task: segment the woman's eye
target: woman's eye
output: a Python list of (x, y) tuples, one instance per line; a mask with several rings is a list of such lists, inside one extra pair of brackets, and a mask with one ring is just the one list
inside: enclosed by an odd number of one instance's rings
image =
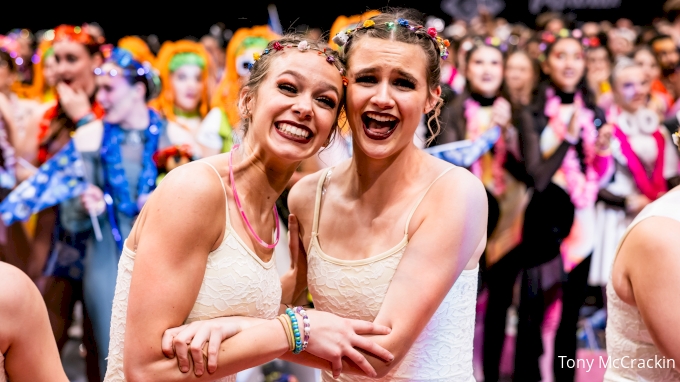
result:
[(77, 61), (77, 57), (70, 55), (69, 54), (66, 58), (69, 63), (73, 63)]
[(362, 77), (357, 77), (356, 80), (357, 83), (377, 83), (377, 79), (373, 76), (360, 76)]
[(412, 82), (408, 80), (404, 79), (398, 79), (395, 81), (395, 85), (401, 87), (411, 89), (415, 89), (415, 84)]
[(289, 84), (279, 84), (278, 87), (281, 90), (290, 93), (296, 93), (296, 88), (293, 86)]
[(325, 97), (322, 97), (318, 99), (318, 100), (326, 105), (330, 108), (335, 108), (336, 104), (335, 101), (329, 98)]

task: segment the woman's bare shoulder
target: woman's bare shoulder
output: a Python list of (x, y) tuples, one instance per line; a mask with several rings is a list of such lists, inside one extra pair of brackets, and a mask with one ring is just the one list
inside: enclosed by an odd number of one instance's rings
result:
[(3, 324), (0, 327), (0, 351), (4, 351), (11, 341), (10, 338), (16, 329), (25, 324), (27, 319), (35, 313), (31, 309), (38, 303), (42, 303), (42, 298), (37, 288), (30, 278), (21, 270), (7, 263), (0, 262), (0, 320)]
[[(676, 271), (680, 272), (680, 258), (677, 243), (673, 239), (680, 230), (680, 222), (671, 218), (659, 216), (653, 216), (645, 219), (638, 223), (626, 236), (617, 255), (612, 273), (612, 280), (615, 291), (626, 302), (634, 304), (637, 295), (644, 291), (634, 289), (649, 286), (650, 277)], [(680, 273), (675, 276), (680, 277)]]
[(194, 162), (179, 167), (169, 172), (151, 195), (140, 215), (141, 230), (149, 221), (155, 226), (159, 225), (170, 230), (180, 230), (184, 232), (203, 232), (204, 236), (213, 231), (219, 235), (221, 234), (221, 226), (214, 222), (226, 213), (226, 198), (221, 177), (219, 178), (213, 169), (207, 165)]

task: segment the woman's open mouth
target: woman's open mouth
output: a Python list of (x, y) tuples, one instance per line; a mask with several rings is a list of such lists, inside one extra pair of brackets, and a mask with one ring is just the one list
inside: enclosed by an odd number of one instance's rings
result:
[(274, 123), (275, 129), (281, 136), (287, 139), (300, 143), (309, 143), (314, 135), (311, 130), (307, 127), (303, 125), (288, 121), (280, 121)]
[(371, 112), (367, 112), (362, 115), (363, 128), (365, 133), (370, 139), (379, 140), (384, 140), (391, 136), (395, 130), (399, 122), (398, 118), (388, 114)]

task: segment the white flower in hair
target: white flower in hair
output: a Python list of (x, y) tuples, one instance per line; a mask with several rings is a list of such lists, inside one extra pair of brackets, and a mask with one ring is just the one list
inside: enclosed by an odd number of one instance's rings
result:
[(347, 43), (348, 39), (348, 35), (346, 33), (342, 32), (341, 32), (337, 34), (336, 34), (333, 39), (333, 42), (339, 46), (343, 46)]
[(298, 49), (301, 51), (305, 51), (310, 49), (310, 45), (309, 44), (305, 39), (298, 44)]

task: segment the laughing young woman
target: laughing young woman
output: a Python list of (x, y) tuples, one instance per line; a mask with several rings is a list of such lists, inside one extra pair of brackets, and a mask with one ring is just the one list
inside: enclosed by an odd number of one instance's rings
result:
[[(111, 327), (111, 343), (106, 381), (171, 381), (206, 380), (235, 381), (235, 372), (262, 364), (300, 347), (290, 339), (298, 336), (303, 323), (313, 325), (314, 333), (306, 344), (308, 352), (338, 364), (343, 355), (363, 365), (366, 374), (375, 374), (373, 369), (354, 346), (390, 360), (391, 354), (357, 334), (386, 334), (389, 329), (367, 322), (344, 319), (327, 313), (309, 312), (308, 316), (292, 313), (277, 319), (282, 295), (273, 250), (279, 236), (275, 202), (301, 161), (316, 154), (335, 129), (344, 94), (342, 67), (332, 51), (322, 44), (292, 36), (270, 43), (267, 52), (254, 65), (251, 77), (241, 92), (240, 109), (243, 116), (245, 135), (242, 146), (227, 154), (217, 155), (174, 170), (167, 176), (147, 202), (126, 242), (120, 259)], [(216, 318), (208, 324), (226, 323), (223, 331), (215, 331), (208, 351), (212, 361), (206, 366), (202, 353), (203, 346), (187, 336), (187, 332), (202, 327), (196, 322)], [(163, 343), (159, 340), (167, 329), (181, 327)], [(187, 348), (196, 364), (191, 374)], [(178, 351), (177, 360), (164, 357), (173, 357), (173, 349)], [(258, 317), (257, 325), (248, 327)]]
[[(347, 119), (352, 130), (354, 157), (336, 167), (304, 178), (292, 189), (289, 199), (291, 210), (299, 218), (300, 238), (308, 256), (300, 256), (297, 271), (300, 275), (293, 297), (308, 285), (317, 309), (344, 317), (369, 321), (391, 327), (390, 334), (370, 338), (393, 354), (395, 360), (387, 364), (367, 353), (366, 358), (375, 369), (380, 381), (413, 380), (473, 382), (472, 352), (477, 284), (477, 264), (485, 245), (487, 213), (485, 190), (480, 181), (466, 170), (452, 166), (421, 151), (414, 145), (414, 135), (422, 115), (439, 107), (440, 57), (445, 50), (444, 41), (436, 38), (436, 31), (423, 28), (412, 10), (383, 13), (368, 20), (361, 27), (335, 40), (344, 43), (344, 60), (348, 64)], [(343, 381), (375, 381), (346, 358), (341, 365), (332, 365), (308, 352), (296, 356), (287, 354), (285, 359), (326, 370), (323, 375), (324, 382), (336, 377)], [(209, 328), (196, 339), (207, 341)]]
[[(333, 168), (306, 178), (292, 192), (290, 198), (291, 210), (300, 220), (300, 234), (307, 253), (307, 281), (317, 309), (350, 318), (368, 320), (391, 327), (391, 333), (375, 340), (395, 355), (395, 362), (387, 366), (369, 357), (382, 381), (407, 380), (445, 380), (472, 381), (472, 345), (477, 287), (477, 263), (486, 243), (487, 203), (483, 184), (468, 171), (452, 166), (421, 151), (412, 143), (421, 116), (440, 107), (440, 57), (445, 55), (445, 44), (434, 31), (423, 28), (418, 13), (401, 9), (373, 17), (344, 39), (344, 58), (348, 66), (347, 113), (353, 136), (353, 158)], [(362, 381), (362, 376), (342, 375), (342, 381)], [(357, 368), (345, 364), (345, 371), (353, 373)], [(331, 381), (331, 374), (326, 371), (322, 380)]]

